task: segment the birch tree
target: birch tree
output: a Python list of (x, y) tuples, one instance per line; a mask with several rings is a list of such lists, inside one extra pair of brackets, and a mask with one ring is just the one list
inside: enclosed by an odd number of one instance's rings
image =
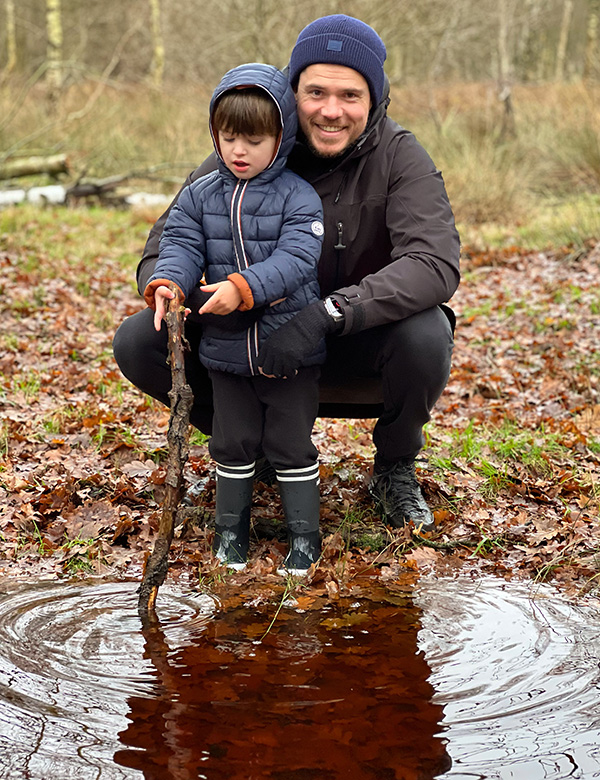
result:
[(6, 0), (5, 4), (6, 14), (6, 36), (7, 58), (5, 69), (7, 74), (12, 72), (15, 68), (17, 60), (16, 31), (15, 18), (15, 5), (14, 0)]
[(587, 23), (584, 70), (584, 77), (589, 78), (598, 75), (598, 41), (600, 22), (600, 0), (589, 0), (589, 13)]
[(503, 137), (515, 135), (515, 125), (512, 99), (513, 61), (511, 43), (512, 21), (514, 17), (514, 8), (508, 0), (499, 0), (498, 5), (498, 78), (499, 98), (502, 102), (504, 107), (501, 135)]
[(151, 70), (152, 80), (154, 84), (158, 88), (162, 86), (165, 62), (165, 49), (162, 34), (160, 0), (149, 0), (151, 16), (152, 44), (152, 57)]
[(62, 85), (63, 77), (63, 32), (61, 12), (61, 0), (46, 0), (46, 19), (47, 41), (46, 62), (47, 60), (47, 80), (49, 87), (51, 97), (55, 98)]
[(559, 34), (559, 38), (557, 50), (555, 74), (555, 78), (558, 82), (564, 80), (565, 72), (565, 67), (567, 48), (572, 15), (573, 11), (574, 0), (564, 0), (561, 24)]

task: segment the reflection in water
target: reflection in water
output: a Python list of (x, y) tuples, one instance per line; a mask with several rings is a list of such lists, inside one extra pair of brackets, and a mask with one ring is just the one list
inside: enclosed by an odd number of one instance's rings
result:
[(213, 598), (164, 586), (159, 593), (159, 624), (140, 631), (135, 583), (5, 585), (0, 593), (0, 779), (7, 780), (184, 780), (188, 778), (300, 780), (349, 778), (485, 780), (589, 780), (600, 777), (600, 712), (598, 706), (600, 639), (596, 607), (568, 605), (552, 588), (537, 589), (533, 602), (527, 587), (492, 578), (422, 579), (412, 594), (366, 586), (336, 605), (305, 601), (282, 607), (271, 631), (260, 641), (278, 606), (272, 599), (267, 606)]
[(427, 681), (430, 671), (417, 649), (418, 614), (407, 596), (371, 589), (369, 598), (340, 600), (334, 607), (325, 603), (305, 612), (294, 609), (281, 610), (277, 622), (261, 642), (274, 608), (260, 614), (244, 605), (218, 613), (191, 644), (171, 650), (159, 625), (145, 629), (145, 653), (156, 668), (161, 693), (152, 699), (133, 695), (129, 700), (131, 725), (120, 735), (123, 743), (132, 749), (117, 752), (115, 759), (121, 765), (139, 769), (147, 780), (187, 780), (191, 778), (246, 780), (269, 778), (285, 780), (395, 778), (405, 779), (432, 778), (450, 767), (444, 744), (437, 736), (442, 708), (431, 703), (432, 688)]

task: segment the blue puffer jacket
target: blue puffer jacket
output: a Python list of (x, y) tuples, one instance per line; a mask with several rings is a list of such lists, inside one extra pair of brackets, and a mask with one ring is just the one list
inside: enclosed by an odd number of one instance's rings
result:
[[(152, 307), (154, 290), (160, 282), (173, 281), (187, 297), (203, 276), (209, 285), (230, 278), (245, 291), (241, 311), (250, 309), (245, 316), (237, 312), (225, 316), (206, 315), (199, 352), (202, 363), (209, 368), (248, 376), (257, 374), (257, 354), (265, 338), (307, 305), (319, 299), (317, 272), (323, 233), (323, 219), (320, 199), (310, 184), (286, 168), (286, 159), (294, 144), (297, 125), (295, 99), (286, 77), (275, 67), (254, 63), (235, 68), (227, 73), (213, 94), (210, 108), (211, 118), (218, 96), (237, 86), (257, 86), (266, 90), (280, 108), (283, 126), (279, 148), (271, 165), (251, 180), (240, 180), (226, 168), (215, 143), (220, 169), (196, 181), (184, 190), (169, 216), (161, 239), (159, 261), (145, 291), (146, 300)], [(325, 357), (324, 343), (304, 362), (307, 366), (322, 363)]]

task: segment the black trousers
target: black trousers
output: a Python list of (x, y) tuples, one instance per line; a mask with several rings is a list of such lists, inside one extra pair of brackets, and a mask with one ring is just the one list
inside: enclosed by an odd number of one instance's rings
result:
[[(431, 411), (446, 385), (450, 373), (453, 338), (451, 323), (441, 307), (433, 307), (398, 322), (373, 328), (351, 336), (330, 338), (327, 345), (328, 353), (327, 362), (322, 368), (319, 385), (321, 400), (318, 415), (325, 417), (377, 417), (373, 438), (379, 457), (386, 461), (415, 456), (424, 444), (422, 427), (430, 418)], [(171, 377), (167, 359), (167, 331), (165, 323), (159, 333), (153, 329), (153, 310), (145, 309), (124, 320), (115, 335), (113, 343), (114, 355), (123, 374), (142, 391), (168, 405)], [(208, 435), (212, 432), (213, 400), (210, 377), (197, 356), (201, 329), (197, 323), (187, 321), (186, 334), (191, 346), (186, 362), (187, 377), (195, 398), (190, 417), (192, 424)], [(357, 394), (363, 383), (371, 394), (366, 400)]]
[(227, 466), (242, 466), (252, 463), (264, 452), (270, 463), (277, 470), (308, 467), (316, 464), (318, 453), (310, 438), (319, 405), (318, 387), (319, 367), (301, 368), (297, 375), (288, 379), (273, 379), (262, 376), (246, 377), (224, 372), (209, 371), (213, 386), (214, 410), (212, 437), (209, 442), (210, 455), (217, 463)]

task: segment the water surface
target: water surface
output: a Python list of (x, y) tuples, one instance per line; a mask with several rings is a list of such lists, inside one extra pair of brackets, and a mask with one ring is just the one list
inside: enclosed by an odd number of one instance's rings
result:
[(422, 579), (415, 588), (360, 585), (352, 596), (330, 605), (326, 599), (284, 603), (270, 629), (278, 601), (243, 597), (223, 602), (211, 595), (162, 587), (157, 601), (160, 624), (142, 631), (136, 612), (136, 583), (6, 584), (0, 594), (0, 777), (12, 780), (127, 779), (162, 780), (284, 778), (290, 780), (473, 778), (600, 778), (600, 708), (598, 704), (600, 637), (597, 609), (590, 605), (572, 606), (550, 587), (536, 590), (496, 578)]
[(430, 681), (436, 691), (432, 701), (443, 705), (445, 734), (453, 766), (444, 778), (513, 778), (523, 780), (578, 778), (585, 780), (600, 777), (600, 626), (598, 605), (571, 604), (550, 587), (540, 587), (490, 578), (461, 577), (456, 580), (423, 579), (415, 591), (415, 601), (422, 610), (419, 644), (432, 671)]

